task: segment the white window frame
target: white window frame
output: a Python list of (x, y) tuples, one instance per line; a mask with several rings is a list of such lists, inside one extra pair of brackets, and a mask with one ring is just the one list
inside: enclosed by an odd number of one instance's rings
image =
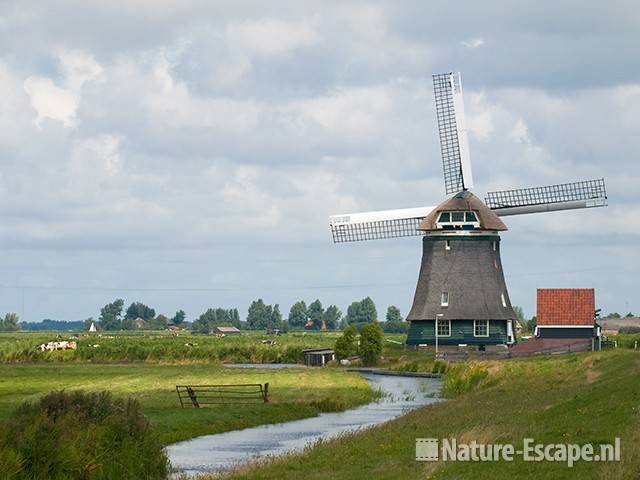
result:
[(447, 292), (442, 292), (441, 295), (441, 307), (448, 307), (450, 302), (449, 293)]
[[(450, 319), (446, 320), (437, 318), (435, 324), (436, 332), (438, 332), (438, 338), (445, 337), (451, 337), (451, 321)], [(448, 334), (447, 335), (441, 334), (439, 333), (438, 328), (440, 326), (446, 326), (448, 330)], [(441, 322), (443, 322), (448, 322), (445, 324)]]
[[(474, 337), (482, 337), (484, 338), (489, 337), (489, 326), (490, 328), (489, 320), (474, 320), (473, 329), (474, 327)], [(481, 322), (485, 322), (486, 326), (486, 335), (481, 335), (477, 334), (477, 325)]]
[(506, 308), (507, 307), (506, 298), (504, 293), (502, 293), (501, 296), (501, 301), (504, 308)]
[(445, 250), (451, 250), (451, 241), (449, 240), (445, 240)]

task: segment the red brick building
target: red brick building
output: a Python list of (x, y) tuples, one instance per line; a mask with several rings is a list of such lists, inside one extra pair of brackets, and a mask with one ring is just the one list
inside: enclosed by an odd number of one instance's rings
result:
[(535, 336), (542, 339), (565, 339), (569, 340), (582, 339), (594, 339), (593, 347), (599, 349), (600, 329), (595, 320), (595, 289), (537, 289), (537, 324)]

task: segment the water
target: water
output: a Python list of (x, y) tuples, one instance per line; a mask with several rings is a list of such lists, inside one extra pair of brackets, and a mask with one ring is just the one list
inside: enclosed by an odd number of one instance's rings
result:
[(435, 379), (398, 377), (363, 374), (373, 389), (380, 389), (384, 395), (378, 400), (369, 404), (339, 413), (323, 413), (316, 417), (276, 424), (266, 425), (218, 434), (203, 436), (168, 446), (167, 451), (174, 470), (192, 475), (223, 470), (239, 463), (250, 461), (263, 456), (280, 455), (288, 452), (299, 451), (308, 445), (320, 439), (331, 439), (345, 433), (373, 426), (394, 419), (415, 408), (439, 401), (440, 380)]

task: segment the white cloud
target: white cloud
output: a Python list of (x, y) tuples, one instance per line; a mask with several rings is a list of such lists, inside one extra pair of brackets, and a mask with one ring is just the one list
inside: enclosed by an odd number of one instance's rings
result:
[(466, 47), (473, 49), (479, 48), (485, 44), (485, 40), (481, 37), (477, 37), (466, 41), (463, 41), (462, 44)]
[(45, 77), (35, 76), (30, 76), (24, 80), (24, 89), (31, 99), (31, 104), (38, 115), (34, 121), (37, 126), (40, 126), (45, 117), (62, 122), (65, 127), (74, 127), (76, 123), (75, 115), (79, 104), (79, 97), (75, 92), (61, 88), (55, 85), (51, 79)]
[(309, 47), (314, 45), (320, 40), (312, 21), (290, 22), (275, 18), (262, 18), (255, 20), (250, 20), (229, 24), (226, 29), (225, 38), (230, 45), (262, 55), (279, 55), (287, 53), (299, 48)]
[(73, 49), (59, 48), (56, 54), (65, 78), (66, 85), (71, 91), (78, 92), (85, 82), (95, 80), (99, 78), (103, 71), (102, 66), (97, 62), (93, 56), (81, 50)]
[(328, 96), (306, 100), (297, 101), (292, 104), (292, 110), (299, 112), (306, 120), (311, 121), (327, 130), (339, 132), (343, 135), (369, 135), (374, 133), (383, 125), (386, 114), (393, 108), (392, 100), (386, 88), (382, 87), (370, 87), (366, 88), (357, 88), (340, 91)]

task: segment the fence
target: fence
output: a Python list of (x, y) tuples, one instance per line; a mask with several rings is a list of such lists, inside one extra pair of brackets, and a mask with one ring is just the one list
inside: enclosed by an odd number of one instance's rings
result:
[(263, 384), (201, 385), (183, 386), (185, 385), (177, 385), (176, 390), (182, 409), (185, 405), (185, 402), (190, 401), (194, 407), (198, 408), (202, 405), (219, 404), (267, 403), (269, 383)]

